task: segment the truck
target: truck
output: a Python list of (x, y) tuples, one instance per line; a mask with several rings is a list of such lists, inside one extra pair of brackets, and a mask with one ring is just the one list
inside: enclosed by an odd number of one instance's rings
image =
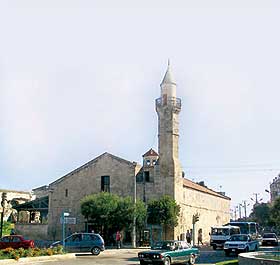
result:
[(209, 233), (210, 237), (210, 244), (213, 248), (215, 250), (218, 248), (222, 248), (224, 247), (224, 243), (233, 235), (236, 234), (240, 234), (240, 229), (238, 226), (226, 225), (224, 226), (215, 226), (211, 227), (211, 233)]

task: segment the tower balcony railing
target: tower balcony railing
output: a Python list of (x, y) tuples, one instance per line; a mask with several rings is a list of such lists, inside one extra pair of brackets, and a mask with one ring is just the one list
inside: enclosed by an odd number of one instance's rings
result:
[(155, 100), (156, 104), (156, 107), (158, 107), (166, 105), (175, 107), (181, 109), (181, 99), (179, 98), (174, 97), (170, 98), (164, 98), (160, 97)]

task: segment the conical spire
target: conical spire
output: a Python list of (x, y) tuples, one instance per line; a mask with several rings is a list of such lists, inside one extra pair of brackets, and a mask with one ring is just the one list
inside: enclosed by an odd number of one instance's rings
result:
[(170, 61), (168, 58), (168, 66), (162, 82), (161, 85), (166, 84), (176, 84), (172, 74), (170, 65)]

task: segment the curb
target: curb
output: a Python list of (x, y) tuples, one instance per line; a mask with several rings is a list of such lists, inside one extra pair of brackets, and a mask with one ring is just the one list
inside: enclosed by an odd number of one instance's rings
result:
[(44, 261), (57, 261), (67, 259), (72, 259), (76, 258), (75, 254), (71, 253), (72, 254), (55, 255), (51, 256), (30, 257), (21, 258), (17, 261), (13, 259), (8, 259), (0, 260), (0, 264), (2, 265), (9, 264), (13, 264), (30, 263)]

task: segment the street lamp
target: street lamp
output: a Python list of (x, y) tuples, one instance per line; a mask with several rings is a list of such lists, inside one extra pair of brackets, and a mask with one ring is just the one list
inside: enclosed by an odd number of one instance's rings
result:
[(134, 209), (135, 207), (134, 211), (133, 220), (132, 235), (132, 247), (135, 248), (136, 248), (136, 187), (137, 189), (136, 184), (137, 186), (136, 181), (136, 176), (134, 176)]
[(5, 203), (7, 200), (7, 194), (8, 193), (4, 192), (2, 194), (1, 206), (2, 206), (1, 222), (0, 233), (0, 238), (2, 238), (3, 226), (4, 213), (5, 209)]
[(63, 248), (65, 248), (65, 217), (67, 217), (71, 214), (70, 213), (62, 211), (61, 219), (62, 221), (62, 238)]

